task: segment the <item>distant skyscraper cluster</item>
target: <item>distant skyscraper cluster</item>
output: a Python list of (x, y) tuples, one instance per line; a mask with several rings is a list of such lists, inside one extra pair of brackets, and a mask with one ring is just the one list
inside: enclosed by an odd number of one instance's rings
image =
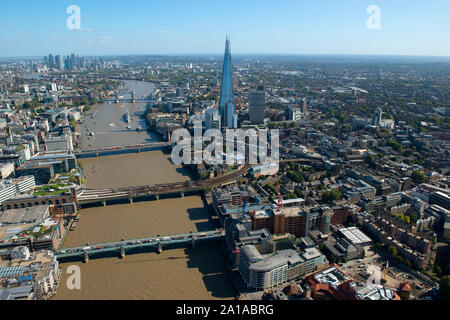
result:
[(77, 70), (85, 68), (98, 70), (101, 69), (104, 63), (103, 59), (91, 58), (93, 59), (84, 58), (79, 55), (72, 54), (67, 56), (64, 58), (60, 55), (52, 56), (54, 55), (50, 54), (44, 57), (44, 64), (48, 66), (49, 69), (53, 69), (70, 71)]

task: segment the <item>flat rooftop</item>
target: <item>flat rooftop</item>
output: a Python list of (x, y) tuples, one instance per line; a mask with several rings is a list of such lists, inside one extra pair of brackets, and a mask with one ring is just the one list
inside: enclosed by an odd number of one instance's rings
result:
[(332, 267), (314, 275), (314, 277), (317, 282), (327, 284), (335, 288), (336, 288), (341, 284), (351, 279), (349, 276), (339, 269), (335, 267)]
[(348, 228), (340, 228), (339, 230), (350, 243), (363, 245), (372, 242), (372, 239), (371, 239), (356, 227), (350, 227)]
[(7, 210), (1, 213), (0, 214), (0, 225), (12, 225), (17, 224), (32, 223), (37, 222), (45, 218), (49, 211), (49, 206), (32, 206), (34, 207)]

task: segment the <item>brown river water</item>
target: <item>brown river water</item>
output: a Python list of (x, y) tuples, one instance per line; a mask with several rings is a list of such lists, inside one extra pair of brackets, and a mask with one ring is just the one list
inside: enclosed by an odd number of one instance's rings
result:
[[(170, 249), (158, 254), (153, 252), (128, 255), (123, 259), (116, 257), (91, 260), (87, 263), (61, 263), (63, 275), (56, 299), (68, 300), (72, 299), (91, 300), (95, 299), (154, 300), (162, 299), (166, 300), (233, 299), (236, 293), (227, 274), (218, 243), (205, 243), (193, 248)], [(63, 248), (116, 241), (122, 239), (136, 239), (161, 235), (167, 235), (209, 230), (213, 229), (208, 218), (208, 212), (200, 196), (141, 202), (87, 208), (80, 211), (81, 219), (75, 231), (70, 232), (63, 244)], [(189, 174), (182, 168), (171, 163), (169, 155), (159, 150), (137, 154), (133, 153), (80, 160), (88, 179), (88, 188), (102, 188), (145, 185), (190, 180)], [(93, 110), (98, 112), (93, 119), (89, 118), (76, 129), (81, 133), (83, 148), (93, 148), (109, 146), (128, 145), (156, 141), (157, 137), (151, 135), (146, 131), (139, 133), (135, 130), (138, 126), (146, 127), (144, 121), (135, 116), (135, 112), (145, 110), (145, 103), (131, 104), (127, 103), (117, 104), (100, 104)], [(81, 290), (68, 290), (66, 283), (68, 278), (67, 269), (70, 265), (78, 265), (81, 270)], [(137, 98), (150, 93), (152, 89), (151, 83), (126, 82), (126, 87), (135, 89)], [(132, 130), (126, 129), (127, 125), (122, 118), (128, 109), (132, 117), (131, 126)], [(87, 132), (95, 132), (94, 136), (88, 139)]]

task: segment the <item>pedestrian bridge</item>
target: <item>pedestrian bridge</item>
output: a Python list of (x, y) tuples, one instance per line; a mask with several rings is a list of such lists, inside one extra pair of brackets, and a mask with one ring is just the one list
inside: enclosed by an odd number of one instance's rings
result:
[(119, 252), (121, 257), (124, 258), (127, 250), (139, 248), (154, 247), (160, 254), (165, 246), (177, 244), (189, 244), (194, 247), (197, 242), (216, 240), (222, 239), (225, 235), (224, 230), (217, 230), (215, 231), (202, 232), (194, 233), (182, 234), (167, 236), (162, 236), (132, 240), (126, 240), (115, 242), (93, 245), (89, 245), (82, 247), (63, 249), (57, 250), (55, 254), (58, 260), (70, 258), (79, 258), (86, 262), (88, 262), (90, 254), (91, 255), (102, 253), (115, 252), (115, 251)]

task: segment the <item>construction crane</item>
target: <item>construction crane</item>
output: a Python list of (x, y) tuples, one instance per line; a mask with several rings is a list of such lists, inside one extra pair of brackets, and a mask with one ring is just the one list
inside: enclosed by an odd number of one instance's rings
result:
[(274, 176), (277, 190), (278, 194), (278, 201), (277, 208), (278, 206), (278, 211), (281, 211), (282, 199), (280, 189), (278, 182), (277, 175), (275, 174)]

